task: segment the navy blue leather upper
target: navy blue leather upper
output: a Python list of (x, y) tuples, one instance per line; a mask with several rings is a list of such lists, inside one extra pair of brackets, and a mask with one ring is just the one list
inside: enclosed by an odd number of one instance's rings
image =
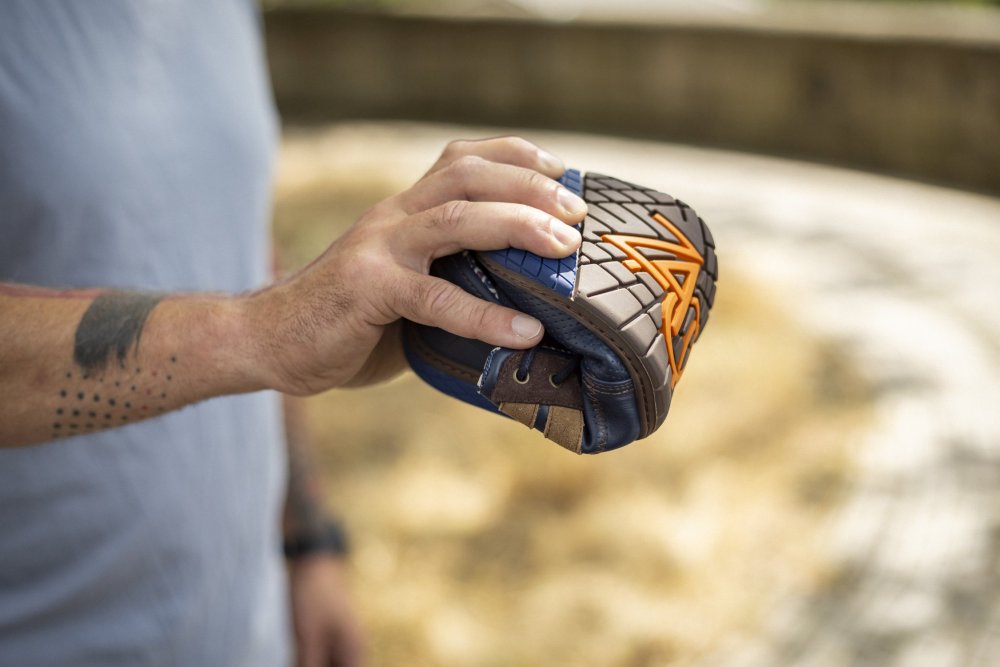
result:
[[(492, 274), (469, 251), (435, 261), (432, 273), (453, 282), (479, 297), (516, 308), (539, 319), (545, 325), (546, 333), (541, 345), (565, 356), (579, 367), (571, 381), (580, 382), (583, 397), (584, 429), (582, 453), (595, 453), (616, 448), (634, 441), (641, 433), (634, 385), (623, 362), (601, 339), (566, 312)], [(429, 328), (408, 323), (414, 329), (404, 338), (407, 357), (414, 371), (424, 380), (442, 392), (469, 403), (499, 413), (498, 406), (489, 399), (504, 361), (520, 351), (491, 347)], [(544, 258), (522, 250), (509, 249), (482, 254), (505, 267), (568, 299), (573, 295), (577, 274), (577, 255), (559, 260)], [(570, 169), (559, 181), (578, 194), (582, 194), (580, 172)], [(547, 407), (543, 406), (539, 413), (536, 428), (543, 426)]]
[[(640, 430), (634, 387), (627, 370), (619, 357), (591, 331), (561, 310), (526, 292), (516, 290), (501, 280), (495, 280), (499, 288), (511, 299), (518, 309), (539, 319), (545, 325), (546, 336), (542, 343), (579, 356), (579, 380), (583, 385), (585, 424), (583, 452), (594, 453), (628, 444), (638, 437)], [(500, 365), (487, 360), (479, 388), (496, 381), (490, 376), (498, 372)], [(502, 359), (503, 355), (492, 355), (490, 359), (495, 361)]]

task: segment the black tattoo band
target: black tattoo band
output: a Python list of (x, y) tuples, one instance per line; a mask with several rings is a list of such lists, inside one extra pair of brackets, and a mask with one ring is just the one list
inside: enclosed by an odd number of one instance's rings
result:
[(150, 313), (163, 298), (162, 294), (127, 291), (110, 291), (95, 298), (81, 319), (75, 335), (74, 362), (88, 373), (105, 368), (113, 356), (119, 364), (124, 364), (130, 350), (137, 349), (144, 325)]

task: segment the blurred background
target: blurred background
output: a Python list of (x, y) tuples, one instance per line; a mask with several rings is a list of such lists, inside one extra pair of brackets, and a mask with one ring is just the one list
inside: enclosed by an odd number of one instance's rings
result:
[(366, 624), (373, 665), (514, 666), (989, 666), (1000, 664), (1000, 93), (1000, 10), (995, 2), (772, 2), (765, 0), (382, 0), (375, 2), (268, 0), (265, 19), (273, 81), (285, 125), (274, 220), (278, 251), (289, 269), (306, 264), (368, 207), (417, 180), (448, 140), (514, 133), (533, 139), (578, 168), (600, 171), (682, 197), (711, 224), (720, 250), (721, 280), (711, 324), (699, 341), (664, 428), (645, 441), (599, 457), (575, 457), (530, 430), (435, 393), (411, 376), (365, 390), (331, 392), (309, 400), (308, 412), (328, 480), (329, 508), (345, 520), (353, 540), (354, 594)]

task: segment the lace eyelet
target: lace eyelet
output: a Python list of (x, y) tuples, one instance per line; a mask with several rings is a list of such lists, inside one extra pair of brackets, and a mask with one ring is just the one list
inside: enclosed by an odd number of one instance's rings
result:
[(557, 389), (561, 387), (563, 383), (557, 383), (555, 379), (557, 375), (553, 374), (550, 374), (548, 379), (549, 383), (552, 387)]
[(518, 372), (519, 369), (515, 369), (513, 373), (513, 377), (514, 381), (518, 384), (523, 385), (527, 384), (530, 380), (530, 372), (526, 374), (524, 378), (522, 379), (519, 377)]

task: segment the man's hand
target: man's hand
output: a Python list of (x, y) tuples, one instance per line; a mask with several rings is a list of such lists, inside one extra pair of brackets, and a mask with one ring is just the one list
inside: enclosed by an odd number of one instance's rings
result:
[(357, 667), (362, 664), (363, 650), (361, 630), (354, 616), (348, 595), (345, 567), (342, 561), (334, 556), (319, 554), (298, 559), (290, 564), (289, 575), (292, 615), (296, 644), (296, 667)]
[(552, 258), (567, 256), (580, 246), (580, 234), (571, 227), (587, 213), (584, 202), (552, 179), (564, 171), (559, 161), (519, 138), (452, 143), (431, 170), (409, 190), (376, 205), (315, 261), (289, 279), (250, 295), (168, 294), (100, 289), (60, 290), (0, 283), (0, 447), (23, 445), (117, 427), (160, 415), (211, 397), (270, 388), (293, 394), (309, 394), (338, 386), (365, 384), (393, 376), (404, 367), (398, 333), (400, 317), (500, 346), (526, 348), (536, 344), (544, 332), (536, 319), (479, 299), (448, 282), (427, 275), (433, 259), (465, 249), (484, 250), (517, 247)]
[(553, 180), (564, 172), (561, 162), (521, 138), (502, 138), (450, 144), (433, 168), (411, 188), (374, 206), (314, 262), (286, 281), (249, 297), (246, 306), (251, 331), (260, 332), (261, 384), (291, 394), (309, 394), (337, 386), (366, 384), (393, 376), (403, 368), (397, 324), (401, 317), (500, 346), (526, 348), (536, 344), (543, 332), (538, 320), (474, 297), (449, 282), (427, 275), (432, 260), (464, 249), (485, 250), (518, 247), (551, 258), (564, 257), (578, 249), (581, 235), (569, 225), (578, 223), (586, 213), (586, 203)]

